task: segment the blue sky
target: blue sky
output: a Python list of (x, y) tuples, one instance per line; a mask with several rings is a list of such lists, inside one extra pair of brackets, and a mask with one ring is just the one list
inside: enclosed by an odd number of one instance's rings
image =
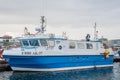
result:
[(44, 15), (47, 19), (47, 33), (51, 33), (52, 32), (56, 34), (62, 34), (62, 32), (66, 32), (71, 39), (84, 39), (87, 33), (91, 34), (92, 37), (94, 32), (93, 27), (95, 22), (97, 22), (97, 27), (99, 34), (98, 32), (99, 37), (103, 36), (109, 39), (116, 39), (120, 38), (119, 34), (120, 24), (120, 16), (119, 18), (120, 12), (120, 1), (118, 0), (0, 0), (0, 28), (1, 26), (0, 33), (1, 35), (6, 34), (10, 34), (10, 33), (15, 36), (15, 35), (19, 34), (19, 35), (23, 33), (23, 30), (25, 26), (28, 27), (31, 32), (34, 33), (34, 30), (35, 26), (39, 25), (40, 20), (40, 16)]

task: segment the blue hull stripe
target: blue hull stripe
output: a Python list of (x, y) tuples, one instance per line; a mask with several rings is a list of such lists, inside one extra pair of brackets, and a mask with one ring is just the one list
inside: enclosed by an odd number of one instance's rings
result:
[(102, 55), (81, 55), (77, 56), (79, 55), (75, 56), (10, 56), (4, 55), (3, 57), (9, 61), (7, 62), (11, 65), (9, 66), (15, 67), (28, 68), (32, 68), (45, 69), (60, 68), (74, 67), (78, 67), (82, 66), (80, 67), (89, 66), (94, 66), (105, 65), (109, 65), (113, 64), (113, 55), (110, 55), (108, 59), (107, 59)]

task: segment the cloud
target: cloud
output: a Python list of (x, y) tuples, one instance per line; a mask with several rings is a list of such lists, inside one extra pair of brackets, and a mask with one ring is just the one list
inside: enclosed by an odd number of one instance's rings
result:
[[(111, 0), (92, 0), (34, 0), (11, 0), (13, 1), (5, 0), (0, 0), (0, 15), (2, 15), (4, 19), (5, 20), (0, 20), (0, 22), (6, 24), (6, 23), (13, 24), (20, 24), (24, 23), (29, 24), (33, 24), (39, 21), (36, 20), (39, 20), (40, 16), (43, 15), (47, 16), (51, 20), (48, 22), (56, 24), (59, 23), (67, 23), (65, 24), (71, 23), (75, 21), (76, 22), (89, 19), (91, 20), (95, 19), (94, 20), (98, 21), (103, 20), (104, 17), (106, 19), (110, 17), (114, 19), (115, 21), (114, 17), (120, 12), (119, 6), (120, 8), (119, 3), (120, 1), (116, 0), (117, 1)], [(109, 21), (111, 20), (106, 20), (106, 22)], [(10, 20), (11, 18), (13, 20)], [(9, 17), (10, 19), (8, 19)], [(63, 19), (64, 17), (64, 21)], [(84, 22), (85, 24), (85, 21)], [(55, 22), (57, 23), (54, 23)]]
[[(93, 28), (94, 22), (97, 22), (98, 26), (99, 29), (99, 27), (103, 28), (104, 31), (106, 27), (107, 28), (112, 28), (108, 30), (112, 31), (114, 29), (115, 32), (113, 36), (115, 39), (114, 35), (118, 36), (118, 34), (119, 30), (115, 28), (119, 28), (120, 24), (119, 25), (120, 21), (119, 15), (120, 13), (120, 1), (118, 0), (11, 0), (13, 1), (7, 0), (0, 0), (0, 26), (4, 26), (2, 24), (6, 25), (7, 27), (2, 27), (2, 31), (1, 32), (11, 31), (15, 32), (11, 29), (12, 28), (11, 24), (15, 24), (12, 26), (16, 26), (13, 28), (16, 29), (15, 31), (17, 31), (18, 25), (20, 29), (24, 27), (20, 27), (26, 24), (33, 24), (31, 25), (39, 24), (41, 15), (45, 15), (47, 18), (47, 24), (53, 27), (50, 28), (54, 28), (54, 29), (59, 27), (61, 29), (58, 31), (62, 31), (64, 25), (64, 30), (69, 31), (67, 32), (72, 32), (72, 29), (74, 33), (76, 36), (75, 32), (79, 32), (81, 30), (86, 31), (89, 27)], [(109, 34), (104, 34), (105, 36), (110, 38)], [(11, 27), (8, 29), (5, 28), (9, 27)], [(17, 26), (14, 25), (18, 24), (17, 25)], [(79, 31), (77, 31), (78, 29)], [(89, 32), (88, 30), (87, 32)]]

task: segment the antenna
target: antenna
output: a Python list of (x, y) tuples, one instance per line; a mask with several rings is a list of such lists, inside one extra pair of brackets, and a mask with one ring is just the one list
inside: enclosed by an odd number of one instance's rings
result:
[(67, 40), (68, 39), (66, 35), (66, 32), (63, 32), (62, 35), (63, 38)]
[(24, 29), (24, 34), (25, 36), (30, 35), (30, 33), (27, 28), (26, 26)]

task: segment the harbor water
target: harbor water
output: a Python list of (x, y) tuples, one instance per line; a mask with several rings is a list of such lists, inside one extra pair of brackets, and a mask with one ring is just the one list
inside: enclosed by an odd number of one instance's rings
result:
[(119, 80), (120, 78), (120, 63), (114, 63), (114, 66), (113, 67), (103, 68), (88, 69), (76, 70), (63, 71), (51, 72), (21, 72), (5, 71), (1, 71), (0, 74), (0, 80)]

